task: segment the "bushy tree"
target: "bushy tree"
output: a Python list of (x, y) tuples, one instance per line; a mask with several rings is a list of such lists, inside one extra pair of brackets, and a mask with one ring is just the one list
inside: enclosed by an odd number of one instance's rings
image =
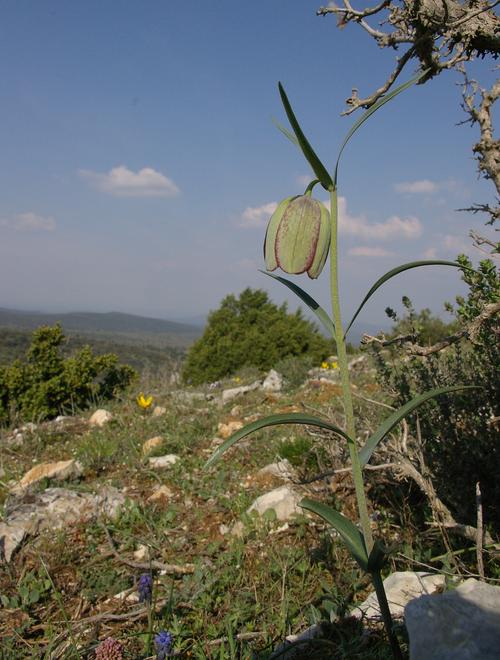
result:
[(130, 366), (119, 365), (117, 356), (111, 353), (95, 357), (90, 347), (85, 346), (73, 356), (65, 359), (60, 352), (66, 339), (60, 325), (39, 327), (33, 334), (32, 343), (28, 349), (24, 360), (16, 360), (8, 366), (0, 367), (0, 423), (10, 423), (17, 415), (25, 420), (40, 420), (52, 418), (61, 413), (85, 408), (97, 400), (111, 399), (114, 395), (128, 386), (136, 374)]
[[(474, 385), (478, 388), (437, 398), (419, 417), (419, 431), (422, 437), (424, 454), (427, 465), (434, 475), (437, 492), (459, 520), (474, 524), (476, 515), (475, 484), (480, 481), (487, 522), (500, 530), (500, 514), (497, 506), (500, 495), (500, 452), (498, 446), (500, 383), (498, 376), (500, 368), (500, 350), (498, 317), (500, 294), (500, 276), (491, 260), (483, 260), (476, 271), (464, 271), (463, 278), (469, 287), (468, 297), (458, 297), (456, 308), (448, 307), (456, 316), (456, 331), (446, 339), (439, 337), (437, 343), (429, 347), (405, 343), (409, 355), (403, 359), (395, 344), (390, 344), (389, 351), (376, 351), (376, 359), (380, 380), (394, 393), (394, 405), (398, 407), (421, 392), (437, 387), (459, 384)], [(464, 256), (457, 258), (466, 267), (471, 267), (471, 262)], [(416, 421), (413, 417), (413, 433), (417, 433)], [(412, 324), (408, 316), (403, 323)], [(421, 338), (416, 337), (420, 344), (424, 343)]]
[(314, 324), (304, 318), (300, 310), (292, 314), (288, 313), (286, 303), (278, 307), (270, 301), (265, 291), (246, 288), (237, 299), (234, 295), (226, 296), (217, 310), (210, 313), (204, 335), (195, 342), (189, 351), (184, 365), (183, 376), (185, 381), (194, 384), (214, 381), (234, 373), (243, 366), (253, 366), (263, 370), (271, 369), (280, 359), (291, 356), (309, 355), (315, 360), (320, 361), (332, 351), (332, 346), (319, 332)]

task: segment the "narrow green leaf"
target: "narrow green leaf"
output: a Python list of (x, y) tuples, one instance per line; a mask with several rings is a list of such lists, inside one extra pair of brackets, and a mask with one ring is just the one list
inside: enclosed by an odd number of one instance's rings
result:
[(338, 531), (352, 555), (363, 570), (367, 570), (368, 562), (368, 556), (363, 536), (359, 529), (346, 517), (341, 513), (322, 503), (306, 498), (301, 501), (299, 505), (303, 508), (317, 514)]
[(273, 117), (272, 120), (274, 124), (285, 136), (287, 138), (296, 146), (300, 148), (299, 142), (298, 141), (295, 135), (292, 133), (284, 126), (277, 120)]
[(428, 73), (429, 69), (425, 69), (408, 81), (399, 86), (392, 91), (381, 98), (372, 106), (356, 121), (347, 134), (340, 148), (335, 168), (334, 177), (334, 184), (336, 188), (339, 162), (343, 151), (347, 143), (352, 136), (369, 117), (380, 108), (399, 94), (404, 91), (422, 78)]
[(359, 453), (360, 464), (363, 468), (369, 461), (373, 452), (380, 441), (403, 419), (425, 402), (442, 394), (454, 392), (469, 389), (478, 389), (478, 386), (474, 386), (458, 385), (459, 386), (446, 387), (433, 389), (415, 397), (389, 416), (368, 439), (366, 443)]
[(205, 468), (212, 465), (219, 460), (223, 453), (241, 439), (250, 434), (263, 428), (276, 425), (289, 424), (298, 424), (314, 426), (335, 432), (343, 437), (347, 440), (352, 442), (347, 434), (340, 428), (322, 419), (309, 415), (301, 413), (288, 413), (269, 416), (258, 420), (238, 430), (225, 441), (214, 453), (205, 464)]
[(265, 271), (261, 270), (262, 273), (269, 276), (285, 285), (299, 297), (311, 310), (322, 324), (330, 336), (335, 337), (335, 329), (333, 321), (324, 309), (306, 292), (300, 287), (291, 281), (283, 277), (274, 275)]
[(394, 268), (386, 273), (378, 279), (365, 296), (348, 325), (344, 335), (344, 339), (365, 304), (369, 299), (377, 290), (381, 286), (390, 279), (398, 274), (407, 270), (423, 266), (432, 265), (442, 265), (453, 266), (457, 268), (464, 268), (459, 263), (451, 261), (439, 260), (422, 260), (420, 261), (410, 262)]
[(333, 182), (328, 172), (314, 151), (304, 134), (295, 116), (283, 87), (279, 82), (279, 91), (283, 105), (289, 121), (297, 139), (299, 145), (305, 157), (311, 166), (318, 179), (326, 190), (331, 190), (333, 187)]

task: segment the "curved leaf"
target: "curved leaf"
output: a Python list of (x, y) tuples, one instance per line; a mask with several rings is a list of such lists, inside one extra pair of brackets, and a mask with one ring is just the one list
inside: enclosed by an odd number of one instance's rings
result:
[(363, 570), (367, 570), (369, 560), (363, 536), (359, 529), (346, 517), (341, 513), (322, 503), (306, 498), (298, 504), (303, 508), (317, 514), (338, 531), (351, 554)]
[(301, 413), (286, 413), (269, 416), (258, 420), (238, 430), (225, 441), (214, 453), (205, 464), (205, 468), (213, 464), (218, 461), (224, 452), (242, 438), (254, 432), (266, 427), (285, 424), (298, 424), (314, 426), (335, 432), (343, 437), (350, 442), (353, 442), (348, 435), (340, 428), (322, 419), (309, 415)]
[(459, 386), (446, 387), (433, 389), (415, 397), (393, 413), (384, 421), (370, 437), (359, 453), (360, 463), (362, 467), (368, 463), (374, 450), (380, 441), (404, 418), (410, 414), (423, 403), (442, 394), (469, 389), (478, 389), (478, 386), (474, 386), (458, 385)]
[(324, 309), (305, 291), (293, 282), (283, 277), (277, 276), (262, 270), (259, 271), (269, 276), (285, 285), (299, 297), (311, 310), (322, 324), (327, 331), (329, 335), (335, 338), (335, 329), (333, 321)]
[(334, 173), (334, 184), (336, 188), (339, 162), (343, 151), (348, 141), (357, 130), (371, 115), (397, 95), (411, 86), (422, 78), (428, 73), (429, 69), (426, 69), (418, 74), (413, 78), (399, 86), (392, 91), (381, 98), (372, 106), (356, 121), (347, 134), (340, 148), (338, 155)]
[(400, 273), (410, 269), (428, 265), (444, 265), (453, 266), (457, 268), (462, 268), (464, 267), (457, 262), (441, 260), (422, 260), (404, 264), (392, 269), (379, 278), (367, 293), (350, 321), (344, 334), (344, 339), (365, 304), (378, 288), (390, 279)]
[(299, 145), (305, 157), (311, 166), (318, 179), (326, 190), (331, 190), (333, 187), (333, 182), (328, 172), (314, 151), (304, 134), (296, 118), (284, 89), (280, 82), (278, 85), (281, 98), (286, 114), (297, 139)]
[(289, 131), (286, 127), (282, 125), (279, 121), (274, 118), (272, 118), (272, 120), (275, 125), (283, 134), (287, 138), (296, 146), (300, 149), (300, 146), (298, 141), (295, 135)]

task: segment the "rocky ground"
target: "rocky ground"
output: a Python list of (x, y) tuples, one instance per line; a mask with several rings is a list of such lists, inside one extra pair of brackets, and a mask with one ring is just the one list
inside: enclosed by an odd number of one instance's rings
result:
[[(204, 463), (223, 440), (245, 424), (271, 413), (313, 411), (343, 425), (338, 372), (332, 367), (310, 371), (302, 385), (290, 388), (275, 371), (263, 376), (250, 373), (196, 390), (188, 388), (151, 391), (155, 401), (149, 410), (141, 410), (134, 397), (78, 417), (62, 417), (50, 422), (5, 430), (1, 438), (1, 475), (3, 520), (0, 524), (0, 634), (3, 658), (95, 658), (99, 643), (111, 636), (120, 643), (122, 655), (101, 657), (154, 658), (154, 635), (163, 630), (173, 634), (172, 654), (195, 658), (389, 658), (390, 652), (380, 627), (377, 606), (369, 598), (370, 586), (333, 533), (321, 521), (304, 515), (299, 503), (304, 494), (330, 503), (354, 519), (356, 507), (344, 447), (338, 439), (306, 428), (282, 426), (259, 432), (237, 443), (218, 464), (206, 470)], [(376, 494), (387, 486), (382, 471), (369, 482), (377, 504), (371, 511), (375, 531), (405, 551), (391, 561), (390, 572), (404, 571), (390, 583), (393, 613), (401, 619), (406, 603), (421, 594), (443, 591), (450, 580), (431, 565), (429, 577), (417, 560), (423, 551), (417, 530), (403, 526), (404, 513)], [(375, 401), (382, 398), (366, 360), (355, 359), (351, 363), (360, 434), (372, 429), (384, 411)], [(141, 601), (137, 585), (144, 574), (152, 577), (152, 605)], [(406, 631), (400, 623), (399, 635), (406, 650)], [(430, 657), (419, 654), (412, 639), (412, 658)], [(286, 650), (287, 637), (298, 644)]]

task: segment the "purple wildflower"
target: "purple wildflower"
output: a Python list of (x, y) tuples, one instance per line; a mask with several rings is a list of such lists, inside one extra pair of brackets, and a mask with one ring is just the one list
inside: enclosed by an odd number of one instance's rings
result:
[(157, 655), (157, 660), (164, 660), (170, 655), (173, 639), (172, 634), (166, 631), (160, 631), (156, 636), (155, 634), (154, 642)]
[(95, 651), (95, 660), (123, 660), (123, 647), (120, 642), (110, 637), (101, 642), (98, 646)]
[(153, 583), (152, 578), (150, 574), (144, 574), (140, 577), (138, 586), (139, 600), (141, 602), (145, 602), (150, 604), (152, 601), (152, 595)]

